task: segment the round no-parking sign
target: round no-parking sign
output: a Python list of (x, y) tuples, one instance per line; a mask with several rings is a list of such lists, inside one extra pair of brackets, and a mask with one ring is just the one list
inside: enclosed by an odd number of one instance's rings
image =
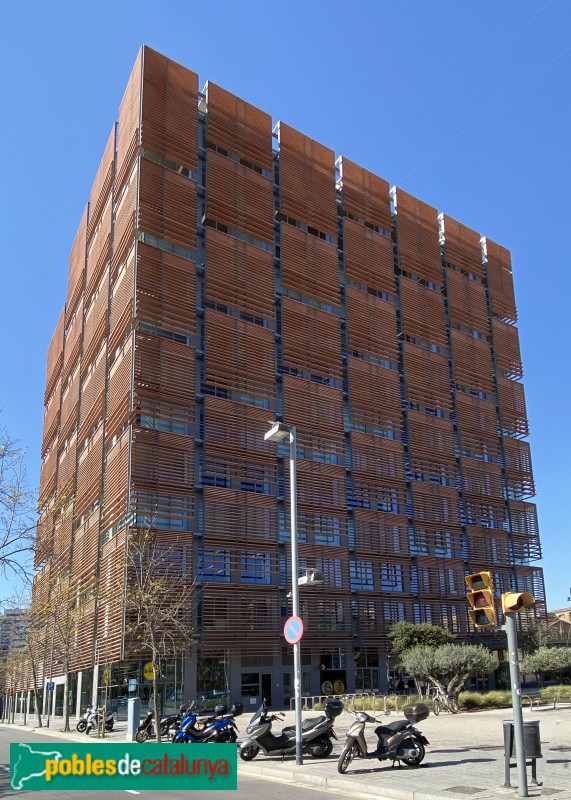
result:
[(291, 644), (295, 644), (299, 642), (303, 635), (304, 629), (303, 622), (301, 618), (297, 616), (291, 616), (286, 622), (284, 626), (284, 636), (287, 642)]

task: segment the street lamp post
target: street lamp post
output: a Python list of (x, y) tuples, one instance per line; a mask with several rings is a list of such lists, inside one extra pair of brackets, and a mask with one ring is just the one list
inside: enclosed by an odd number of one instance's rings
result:
[[(290, 464), (290, 502), (291, 534), (291, 564), (292, 586), (292, 616), (299, 616), (298, 554), (297, 513), (297, 463), (296, 428), (281, 422), (274, 422), (271, 428), (264, 436), (264, 440), (277, 442), (289, 439), (290, 452), (289, 456)], [(294, 666), (295, 729), (296, 749), (296, 764), (303, 765), (302, 744), (301, 675), (300, 642), (293, 644)]]

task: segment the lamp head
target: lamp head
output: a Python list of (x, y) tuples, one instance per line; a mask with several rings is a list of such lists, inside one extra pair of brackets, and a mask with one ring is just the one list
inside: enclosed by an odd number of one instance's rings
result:
[(290, 426), (282, 422), (276, 421), (278, 422), (272, 422), (272, 426), (270, 430), (265, 433), (264, 438), (265, 441), (279, 442), (288, 437), (291, 433)]

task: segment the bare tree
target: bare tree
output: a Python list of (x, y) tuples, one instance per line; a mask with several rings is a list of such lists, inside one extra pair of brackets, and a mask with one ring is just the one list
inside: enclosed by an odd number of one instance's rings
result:
[[(37, 608), (37, 602), (33, 606), (30, 594), (26, 592), (6, 601), (6, 607), (28, 612), (14, 618), (14, 639), (18, 642), (23, 656), (21, 682), (26, 693), (32, 692), (34, 697), (34, 707), (37, 719), (38, 727), (43, 727), (39, 694), (39, 662), (44, 659), (46, 630), (45, 613), (43, 615)], [(24, 713), (24, 724), (26, 724), (27, 710), (27, 702)]]
[(153, 704), (156, 739), (161, 742), (157, 682), (164, 661), (184, 653), (192, 642), (192, 615), (194, 595), (194, 584), (182, 558), (183, 548), (177, 545), (161, 543), (154, 530), (132, 531), (127, 542), (127, 574), (125, 603), (126, 621), (126, 631), (133, 651), (148, 654), (153, 666)]
[(0, 428), (0, 572), (3, 576), (14, 574), (28, 585), (31, 574), (31, 558), (34, 545), (36, 524), (34, 494), (28, 487), (25, 462), (25, 451), (20, 447), (18, 442), (10, 437), (4, 428)]
[(75, 649), (79, 630), (86, 613), (86, 603), (90, 599), (86, 594), (82, 594), (80, 584), (68, 571), (59, 575), (50, 586), (49, 598), (44, 607), (36, 611), (39, 620), (45, 620), (46, 628), (51, 628), (52, 636), (52, 649), (57, 653), (59, 665), (64, 676), (64, 731), (69, 731), (69, 705), (68, 701), (70, 669), (71, 658)]

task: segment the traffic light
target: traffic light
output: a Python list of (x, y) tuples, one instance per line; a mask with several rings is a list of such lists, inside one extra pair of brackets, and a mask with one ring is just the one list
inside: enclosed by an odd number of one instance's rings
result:
[(494, 606), (493, 586), (490, 572), (480, 572), (465, 577), (465, 581), (470, 590), (466, 596), (468, 601), (472, 607), (469, 611), (470, 618), (475, 626), (481, 627), (496, 626), (496, 614)]
[(518, 593), (512, 592), (508, 592), (501, 595), (502, 608), (505, 613), (516, 613), (535, 603), (535, 598), (530, 592), (522, 592)]

